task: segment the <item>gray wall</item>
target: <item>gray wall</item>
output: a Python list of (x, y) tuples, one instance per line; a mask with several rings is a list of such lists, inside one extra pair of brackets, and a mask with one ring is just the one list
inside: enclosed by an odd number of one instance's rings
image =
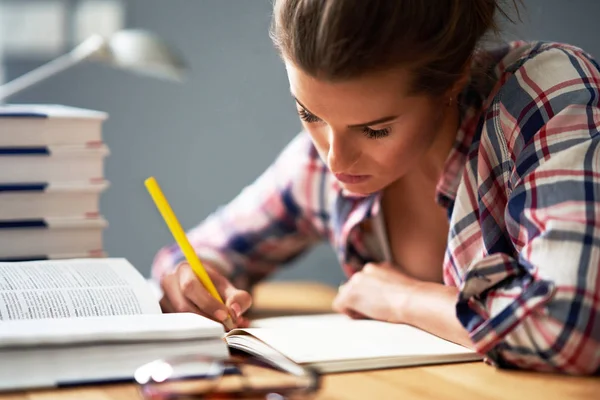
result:
[[(182, 86), (138, 77), (102, 66), (90, 64), (80, 66), (13, 98), (13, 102), (61, 103), (107, 111), (111, 116), (105, 127), (105, 138), (113, 153), (107, 161), (106, 174), (113, 184), (102, 200), (102, 210), (111, 224), (104, 238), (109, 255), (126, 257), (146, 275), (157, 248), (172, 240), (143, 187), (143, 180), (151, 174), (157, 177), (185, 228), (190, 228), (218, 206), (231, 198), (266, 168), (278, 152), (300, 128), (288, 90), (284, 69), (273, 50), (267, 34), (271, 0), (127, 0), (127, 26), (155, 31), (177, 46), (189, 61), (191, 73), (186, 83)], [(507, 38), (539, 39), (563, 41), (583, 47), (595, 56), (600, 57), (597, 22), (600, 11), (600, 2), (593, 0), (529, 0), (520, 26), (508, 28)], [(314, 279), (336, 285), (343, 279), (332, 252), (327, 246), (322, 246), (294, 266), (277, 275), (276, 279)], [(9, 59), (7, 63), (7, 79), (14, 77), (34, 67), (36, 63)]]

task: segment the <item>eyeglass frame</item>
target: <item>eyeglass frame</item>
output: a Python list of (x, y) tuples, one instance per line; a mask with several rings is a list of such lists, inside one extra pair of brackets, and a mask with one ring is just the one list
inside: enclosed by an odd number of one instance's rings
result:
[[(313, 395), (321, 388), (322, 375), (319, 371), (311, 367), (297, 364), (282, 356), (282, 361), (278, 362), (250, 355), (240, 351), (232, 351), (231, 357), (223, 359), (207, 357), (200, 355), (189, 355), (155, 360), (139, 367), (134, 375), (134, 380), (139, 386), (141, 396), (145, 399), (171, 399), (199, 397), (213, 394), (220, 394), (229, 395), (233, 398), (262, 398), (269, 399), (274, 395), (286, 397), (292, 395)], [(185, 375), (172, 379), (170, 375), (158, 381), (154, 380), (152, 375), (146, 375), (143, 370), (150, 368), (154, 363), (157, 367), (161, 363), (171, 366), (182, 365), (192, 362), (203, 362), (215, 366), (219, 366), (219, 373), (206, 375), (205, 377), (216, 382), (225, 376), (234, 375), (239, 375), (243, 382), (244, 374), (241, 366), (255, 366), (267, 368), (286, 373), (299, 378), (307, 379), (309, 383), (307, 386), (254, 388), (243, 385), (239, 391), (213, 391), (214, 388), (202, 393), (192, 394), (179, 394), (156, 391), (161, 385), (182, 381), (205, 378), (202, 375)], [(300, 373), (293, 373), (292, 369)], [(284, 365), (289, 365), (287, 369)]]

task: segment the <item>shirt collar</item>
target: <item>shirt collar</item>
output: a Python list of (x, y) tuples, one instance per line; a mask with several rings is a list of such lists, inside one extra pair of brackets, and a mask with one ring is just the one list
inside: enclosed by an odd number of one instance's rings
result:
[(436, 199), (437, 203), (444, 207), (449, 208), (454, 201), (456, 197), (457, 190), (460, 183), (463, 171), (466, 164), (469, 149), (473, 139), (480, 113), (473, 107), (469, 107), (464, 113), (454, 143), (446, 160), (441, 177), (438, 181), (436, 188)]

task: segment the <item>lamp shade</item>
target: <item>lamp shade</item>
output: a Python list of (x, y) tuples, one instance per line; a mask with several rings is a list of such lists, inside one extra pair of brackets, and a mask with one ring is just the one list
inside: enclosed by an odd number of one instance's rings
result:
[(105, 42), (103, 48), (95, 55), (100, 59), (110, 63), (117, 67), (131, 70), (135, 72), (162, 78), (181, 80), (185, 72), (186, 67), (182, 59), (178, 54), (161, 39), (156, 35), (147, 31), (141, 30), (123, 30), (115, 33)]
[(168, 45), (155, 34), (142, 30), (121, 30), (106, 38), (100, 35), (93, 35), (69, 52), (5, 84), (0, 87), (0, 102), (5, 99), (51, 77), (56, 74), (87, 60), (94, 60), (106, 62), (116, 67), (126, 69), (141, 74), (161, 78), (180, 81), (185, 73), (186, 67), (183, 60), (172, 47)]

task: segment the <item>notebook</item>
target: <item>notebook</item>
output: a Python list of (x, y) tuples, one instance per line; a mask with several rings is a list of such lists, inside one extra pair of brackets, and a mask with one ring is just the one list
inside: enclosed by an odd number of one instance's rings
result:
[(268, 318), (255, 321), (250, 328), (233, 330), (226, 335), (226, 341), (230, 347), (268, 359), (282, 355), (294, 363), (315, 368), (323, 373), (341, 372), (432, 364), (461, 362), (481, 360), (481, 356), (472, 350), (407, 325), (389, 323), (371, 320), (354, 320), (339, 314), (318, 315)]

